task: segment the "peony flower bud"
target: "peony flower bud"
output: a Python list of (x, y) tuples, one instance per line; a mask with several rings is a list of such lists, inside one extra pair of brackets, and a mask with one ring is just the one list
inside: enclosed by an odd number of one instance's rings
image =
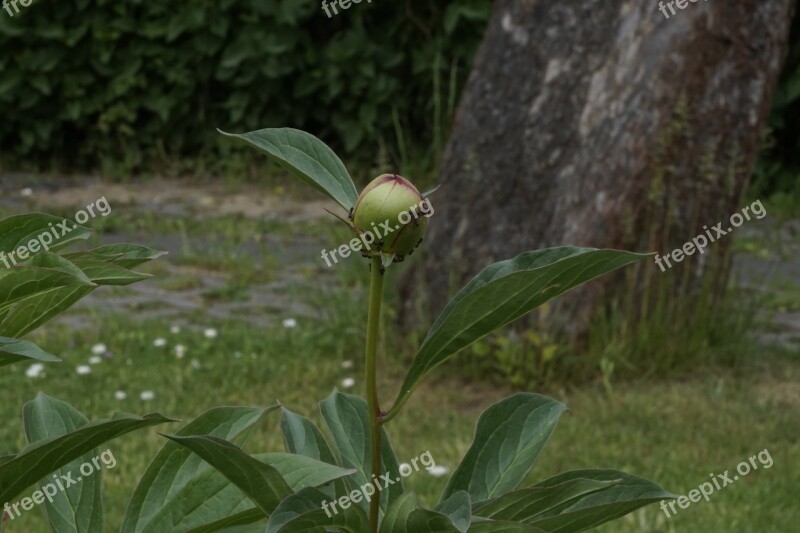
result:
[[(421, 241), (424, 231), (426, 210), (419, 208), (423, 201), (427, 201), (407, 179), (395, 174), (384, 174), (373, 180), (360, 194), (351, 214), (351, 219), (355, 230), (360, 234), (371, 233), (376, 244), (374, 251), (395, 255), (395, 261), (400, 261), (417, 247)], [(366, 251), (364, 255), (375, 255)]]

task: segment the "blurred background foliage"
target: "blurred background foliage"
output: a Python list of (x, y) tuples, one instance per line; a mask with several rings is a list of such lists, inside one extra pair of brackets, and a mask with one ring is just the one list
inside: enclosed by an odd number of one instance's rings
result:
[[(30, 170), (103, 170), (116, 176), (158, 170), (169, 173), (227, 170), (254, 156), (240, 147), (220, 141), (214, 129), (241, 131), (288, 125), (314, 132), (356, 164), (380, 163), (400, 168), (412, 160), (433, 172), (443, 146), (460, 92), (489, 17), (492, 3), (485, 0), (376, 2), (359, 4), (330, 18), (324, 17), (319, 0), (279, 0), (261, 3), (244, 0), (196, 0), (180, 4), (145, 1), (77, 0), (73, 2), (39, 1), (40, 9), (25, 9), (14, 17), (0, 16), (0, 91), (2, 162), (5, 167)], [(795, 198), (800, 195), (800, 124), (791, 118), (800, 116), (800, 16), (796, 16), (789, 58), (777, 94), (751, 190), (751, 197), (772, 196)]]
[(222, 143), (215, 129), (246, 131), (267, 127), (290, 126), (312, 131), (355, 160), (373, 162), (377, 138), (395, 164), (415, 147), (424, 147), (429, 157), (442, 147), (444, 133), (490, 13), (491, 3), (484, 0), (378, 2), (357, 4), (329, 19), (322, 14), (320, 0), (282, 0), (262, 2), (243, 0), (195, 0), (188, 2), (85, 0), (62, 2), (38, 0), (36, 9), (24, 9), (18, 16), (0, 16), (0, 103), (3, 119), (0, 125), (4, 164), (15, 168), (80, 170), (100, 168), (128, 173), (159, 167), (168, 159), (190, 158), (196, 166), (212, 167), (231, 143)]

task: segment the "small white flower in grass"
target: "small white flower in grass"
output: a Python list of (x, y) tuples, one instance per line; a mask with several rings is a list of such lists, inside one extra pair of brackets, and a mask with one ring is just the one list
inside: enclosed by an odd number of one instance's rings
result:
[(212, 328), (206, 328), (203, 333), (206, 338), (212, 339), (217, 337), (218, 333), (216, 329)]
[(180, 333), (181, 329), (180, 326), (176, 325), (172, 325), (174, 326), (171, 326), (170, 331), (172, 334), (176, 334)]
[(106, 345), (102, 343), (99, 343), (92, 346), (91, 350), (93, 355), (103, 355), (107, 350), (107, 349)]
[(127, 398), (127, 394), (123, 391), (121, 390), (117, 390), (114, 395), (116, 400), (124, 400)]
[(349, 378), (344, 378), (341, 382), (342, 387), (346, 388), (350, 388), (354, 386), (355, 382), (356, 381), (352, 378), (347, 377)]
[(433, 476), (438, 478), (443, 476), (447, 474), (450, 470), (445, 466), (440, 465), (437, 465), (427, 468), (428, 473)]
[(21, 189), (19, 194), (24, 197), (28, 197), (32, 196), (33, 192), (32, 188), (28, 187)]
[(91, 357), (90, 357), (88, 361), (90, 364), (94, 365), (98, 364), (102, 362), (102, 357), (96, 355)]
[(166, 345), (167, 343), (166, 339), (162, 338), (158, 338), (153, 341), (153, 345), (156, 347), (162, 347)]
[(76, 370), (77, 374), (82, 375), (86, 375), (91, 373), (91, 367), (87, 365), (81, 365), (77, 367), (76, 366)]
[(344, 369), (349, 369), (353, 367), (353, 361), (349, 360), (346, 360), (341, 362), (341, 367)]
[(174, 348), (176, 358), (182, 359), (185, 355), (187, 350), (186, 346), (185, 346), (181, 344), (177, 344)]
[(235, 350), (234, 355), (237, 358), (241, 358), (242, 356), (242, 355), (241, 351), (236, 351)]
[(140, 393), (140, 399), (144, 401), (149, 401), (154, 399), (155, 398), (155, 394), (154, 392), (149, 390), (145, 390)]
[(40, 363), (35, 363), (30, 366), (26, 371), (26, 376), (30, 378), (34, 378), (39, 377), (44, 369), (44, 365)]
[(198, 369), (202, 366), (197, 358), (191, 360), (190, 364), (194, 369)]
[(283, 320), (282, 324), (284, 328), (291, 329), (296, 327), (297, 323), (296, 319), (292, 318), (288, 318)]

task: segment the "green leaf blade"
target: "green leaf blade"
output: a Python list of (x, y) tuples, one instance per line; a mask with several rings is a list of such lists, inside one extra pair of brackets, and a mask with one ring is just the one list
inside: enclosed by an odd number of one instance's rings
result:
[(28, 341), (6, 337), (0, 337), (0, 367), (23, 361), (61, 362), (61, 359), (56, 356), (44, 351), (36, 345)]
[(532, 393), (517, 393), (491, 406), (479, 416), (472, 445), (450, 479), (442, 497), (444, 501), (459, 491), (467, 491), (472, 502), (479, 502), (499, 496), (517, 487), (526, 476), (542, 452), (566, 406), (552, 399)]
[(496, 263), (488, 267), (471, 280), (447, 305), (429, 331), (405, 379), (398, 397), (388, 416), (394, 416), (423, 377), (459, 351), (495, 330), (510, 323), (551, 299), (577, 286), (618, 268), (641, 260), (650, 256), (623, 251), (568, 247), (559, 247), (523, 253), (512, 259)]
[(348, 211), (354, 206), (358, 196), (354, 183), (340, 159), (331, 149), (316, 137), (300, 130), (289, 128), (269, 128), (241, 134), (233, 134), (220, 131), (224, 135), (240, 139), (265, 152), (269, 157), (295, 176), (328, 196)]
[[(60, 533), (103, 533), (102, 470), (96, 469), (91, 476), (80, 475), (80, 481), (60, 490), (41, 504), (51, 529)], [(23, 420), (26, 439), (29, 444), (50, 438), (62, 436), (88, 424), (87, 418), (65, 402), (40, 394), (32, 401), (26, 403), (23, 409)], [(91, 464), (99, 455), (96, 448), (52, 473), (60, 479), (63, 474), (73, 480), (72, 474), (78, 477), (82, 463)], [(51, 476), (46, 476), (39, 481), (38, 485), (42, 487), (53, 482)], [(103, 465), (107, 464), (103, 455)]]

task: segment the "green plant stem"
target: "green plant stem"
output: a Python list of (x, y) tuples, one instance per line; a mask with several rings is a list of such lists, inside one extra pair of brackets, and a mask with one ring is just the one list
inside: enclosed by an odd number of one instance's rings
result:
[[(380, 256), (371, 258), (370, 288), (365, 360), (367, 397), (369, 410), (371, 457), (371, 472), (376, 480), (380, 477), (381, 457), (381, 444), (379, 418), (381, 414), (377, 390), (376, 365), (380, 318), (384, 277), (382, 264)], [(377, 482), (375, 480), (376, 486), (375, 496), (370, 503), (370, 531), (374, 533), (378, 532), (378, 523), (380, 496)]]

